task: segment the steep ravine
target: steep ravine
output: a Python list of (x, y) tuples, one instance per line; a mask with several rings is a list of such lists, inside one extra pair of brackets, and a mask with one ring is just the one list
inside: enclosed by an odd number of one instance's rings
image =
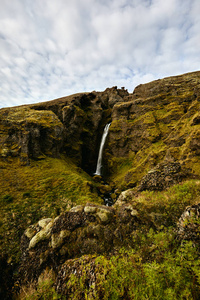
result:
[[(135, 269), (142, 277), (135, 281), (147, 280), (149, 275), (143, 276), (147, 267), (156, 262), (159, 269), (166, 258), (163, 253), (179, 253), (179, 247), (185, 247), (181, 240), (192, 241), (198, 262), (199, 248), (200, 155), (200, 71), (177, 76), (166, 78), (136, 87), (132, 94), (123, 89), (109, 88), (102, 92), (81, 93), (43, 103), (0, 109), (0, 199), (1, 203), (0, 226), (0, 246), (1, 252), (0, 267), (8, 275), (1, 278), (0, 295), (2, 299), (10, 299), (15, 294), (16, 299), (27, 299), (26, 295), (41, 299), (42, 283), (51, 300), (61, 294), (66, 300), (73, 296), (77, 299), (103, 299), (115, 296), (115, 292), (106, 288), (109, 278), (118, 293), (116, 299), (132, 299), (133, 292), (124, 280), (130, 275), (118, 275), (126, 264), (130, 273)], [(94, 175), (101, 138), (105, 125), (111, 122), (103, 153), (103, 178)], [(193, 298), (187, 299), (198, 299), (199, 288), (195, 266), (189, 263), (187, 268), (181, 274), (194, 274), (191, 278), (187, 275), (189, 290)], [(178, 295), (183, 292), (175, 289), (178, 285), (171, 285), (170, 279), (165, 277), (160, 281), (166, 283)], [(102, 199), (107, 193), (115, 204), (111, 207), (105, 206)], [(176, 267), (176, 263), (169, 260), (168, 264)], [(118, 276), (113, 282), (111, 276)], [(157, 273), (167, 275), (162, 270)], [(131, 256), (131, 262), (126, 260)], [(116, 265), (122, 260), (122, 265)], [(118, 288), (114, 285), (119, 282)], [(177, 257), (177, 269), (179, 264)], [(144, 282), (143, 286), (149, 286)]]
[(62, 153), (69, 157), (80, 167), (91, 174), (94, 172), (100, 142), (104, 126), (111, 118), (112, 108), (114, 103), (122, 101), (124, 97), (128, 94), (125, 90), (119, 90), (115, 87), (102, 92), (96, 92), (79, 94), (43, 103), (1, 110), (1, 123), (3, 129), (1, 143), (1, 152), (4, 157), (12, 155), (15, 156), (19, 155), (21, 160), (28, 163), (29, 158), (39, 159), (43, 154), (55, 157), (58, 157)]

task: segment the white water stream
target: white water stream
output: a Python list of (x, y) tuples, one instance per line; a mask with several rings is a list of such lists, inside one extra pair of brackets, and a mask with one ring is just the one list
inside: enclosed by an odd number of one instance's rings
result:
[(110, 125), (112, 124), (110, 123), (109, 123), (105, 126), (101, 141), (99, 151), (97, 163), (95, 175), (99, 175), (101, 176), (102, 163), (103, 151), (107, 135), (108, 135)]

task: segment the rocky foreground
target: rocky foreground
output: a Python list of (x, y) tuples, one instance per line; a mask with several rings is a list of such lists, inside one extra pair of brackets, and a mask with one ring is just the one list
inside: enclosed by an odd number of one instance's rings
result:
[[(123, 88), (111, 87), (104, 91), (78, 94), (42, 103), (3, 109), (0, 110), (0, 173), (2, 179), (0, 183), (1, 195), (0, 243), (1, 251), (0, 270), (3, 275), (0, 284), (0, 294), (2, 299), (159, 299), (199, 299), (200, 291), (199, 267), (200, 263), (199, 255), (200, 149), (200, 72), (196, 72), (163, 79), (139, 86), (130, 94)], [(103, 178), (93, 175), (95, 170), (99, 146), (103, 130), (106, 124), (111, 122), (104, 150), (103, 161)], [(110, 207), (104, 205), (104, 200), (108, 195), (114, 205)]]

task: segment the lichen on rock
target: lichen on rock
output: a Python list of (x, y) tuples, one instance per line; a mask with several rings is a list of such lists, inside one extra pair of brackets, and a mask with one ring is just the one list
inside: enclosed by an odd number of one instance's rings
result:
[(148, 190), (162, 190), (170, 186), (171, 185), (179, 183), (183, 178), (185, 178), (189, 175), (187, 170), (183, 171), (179, 162), (164, 162), (160, 164), (159, 164), (153, 169), (148, 172), (142, 179), (138, 188), (139, 191)]
[(178, 222), (177, 227), (177, 233), (179, 238), (183, 240), (191, 240), (199, 243), (200, 239), (200, 203), (198, 203), (198, 204), (187, 207), (185, 211), (182, 214)]
[(48, 224), (41, 229), (38, 233), (31, 238), (29, 245), (29, 249), (33, 248), (40, 242), (44, 240), (46, 240), (50, 238), (51, 234), (51, 229), (53, 225), (53, 221), (49, 222), (48, 223)]
[(24, 233), (22, 240), (22, 255), (23, 259), (20, 266), (20, 275), (25, 279), (23, 274), (28, 265), (32, 272), (33, 273), (27, 275), (29, 279), (35, 280), (38, 275), (37, 261), (41, 268), (45, 268), (46, 264), (53, 267), (56, 262), (59, 264), (60, 259), (63, 260), (80, 256), (84, 254), (109, 253), (117, 249), (122, 247), (123, 243), (131, 243), (131, 234), (135, 229), (137, 225), (143, 223), (136, 209), (130, 204), (118, 209), (105, 206), (88, 203), (77, 210), (76, 208), (65, 212), (57, 217), (53, 220), (47, 219), (40, 220), (37, 224), (29, 226)]

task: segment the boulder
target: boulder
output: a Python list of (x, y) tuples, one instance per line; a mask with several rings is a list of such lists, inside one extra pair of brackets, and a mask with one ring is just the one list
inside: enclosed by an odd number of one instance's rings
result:
[(131, 201), (134, 195), (135, 194), (133, 190), (129, 189), (130, 190), (126, 190), (122, 192), (121, 193), (118, 198), (114, 205), (114, 207), (120, 206), (126, 204), (126, 203)]
[(200, 241), (200, 203), (198, 203), (198, 204), (187, 207), (185, 211), (182, 214), (177, 225), (177, 233), (179, 238), (185, 240), (191, 240), (195, 241), (199, 243)]
[(188, 173), (185, 171), (183, 171), (179, 162), (165, 162), (159, 164), (153, 169), (148, 172), (142, 179), (138, 188), (138, 191), (149, 190), (162, 190), (170, 186), (171, 185), (179, 183), (184, 177), (188, 176)]

